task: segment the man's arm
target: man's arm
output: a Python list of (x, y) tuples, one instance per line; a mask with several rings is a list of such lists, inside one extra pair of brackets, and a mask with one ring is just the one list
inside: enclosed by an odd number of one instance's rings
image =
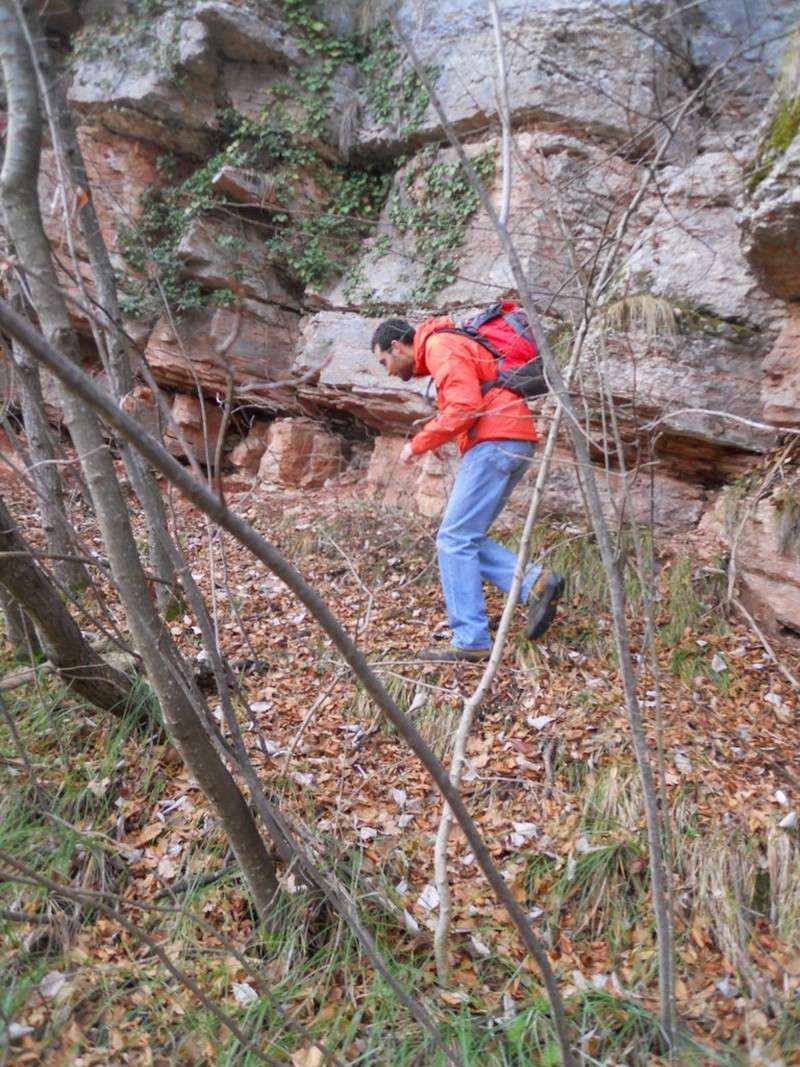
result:
[[(470, 427), (479, 416), (484, 402), (480, 389), (480, 382), (475, 363), (468, 354), (463, 353), (463, 342), (454, 342), (450, 337), (444, 338), (432, 337), (428, 343), (427, 363), (437, 386), (437, 402), (441, 412), (416, 434), (406, 447), (412, 455), (416, 456), (436, 448), (455, 438)], [(456, 351), (456, 344), (462, 351)]]

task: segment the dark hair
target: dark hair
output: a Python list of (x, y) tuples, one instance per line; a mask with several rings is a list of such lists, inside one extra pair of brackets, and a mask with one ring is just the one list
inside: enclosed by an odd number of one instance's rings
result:
[(415, 331), (406, 320), (396, 319), (390, 319), (382, 322), (374, 332), (370, 348), (374, 351), (376, 345), (382, 353), (389, 351), (392, 341), (397, 340), (403, 343), (413, 344)]

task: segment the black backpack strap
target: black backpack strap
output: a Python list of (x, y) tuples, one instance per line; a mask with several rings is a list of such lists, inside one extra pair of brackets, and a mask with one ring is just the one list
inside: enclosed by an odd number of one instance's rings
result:
[(466, 320), (464, 324), (468, 332), (480, 330), (482, 326), (503, 314), (502, 309), (502, 303), (498, 302), (486, 308), (480, 313)]
[(434, 331), (431, 336), (442, 333), (448, 333), (462, 336), (479, 344), (492, 354), (496, 360), (500, 360), (504, 358), (502, 354), (496, 349), (494, 345), (481, 335), (476, 335), (470, 330), (456, 327), (452, 328), (445, 327)]
[[(447, 333), (459, 335), (477, 343), (490, 352), (495, 360), (499, 361), (504, 358), (494, 345), (481, 335), (473, 334), (471, 330), (457, 327), (449, 328), (445, 327), (434, 331), (434, 334)], [(487, 382), (481, 384), (480, 391), (484, 398), (493, 387), (502, 386), (501, 378), (495, 378)], [(498, 316), (494, 314), (484, 319), (485, 321)], [(500, 304), (495, 305), (499, 313)]]
[(505, 313), (503, 316), (504, 321), (510, 325), (517, 335), (532, 343), (535, 348), (535, 339), (527, 315), (522, 308), (517, 310)]

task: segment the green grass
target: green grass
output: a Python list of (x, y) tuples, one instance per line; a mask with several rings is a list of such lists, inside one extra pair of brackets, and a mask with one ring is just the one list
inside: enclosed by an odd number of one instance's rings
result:
[(763, 180), (767, 177), (776, 161), (783, 155), (792, 143), (800, 130), (800, 95), (783, 99), (779, 102), (761, 142), (751, 171), (747, 180), (747, 191), (752, 194)]
[[(48, 918), (47, 941), (29, 943), (22, 925), (0, 921), (3, 944), (0, 1011), (23, 1023), (39, 999), (35, 987), (52, 970), (74, 975), (74, 987), (57, 1010), (38, 1024), (44, 1044), (65, 1063), (104, 1048), (113, 1064), (112, 1043), (120, 1033), (133, 1057), (147, 1044), (154, 1059), (183, 1066), (208, 1062), (233, 1067), (259, 1062), (133, 938), (117, 932), (105, 942), (109, 954), (96, 957), (98, 914), (93, 906), (79, 910), (11, 880), (0, 883), (0, 907), (39, 911)], [(559, 780), (569, 780), (583, 805), (577, 832), (588, 845), (567, 863), (564, 855), (529, 852), (522, 875), (528, 902), (564, 924), (577, 948), (604, 941), (610, 967), (634, 935), (647, 951), (627, 957), (628, 973), (618, 968), (625, 995), (592, 986), (589, 966), (566, 1003), (585, 1063), (651, 1064), (660, 1051), (659, 1022), (634, 993), (655, 988), (646, 858), (641, 838), (639, 784), (630, 762), (591, 772), (582, 760), (559, 765)], [(9, 707), (53, 812), (76, 829), (44, 817), (16, 764), (0, 764), (0, 846), (60, 880), (141, 895), (141, 885), (127, 882), (115, 862), (113, 845), (88, 833), (115, 834), (118, 797), (127, 797), (135, 768), (139, 826), (148, 823), (171, 771), (164, 744), (146, 745), (132, 721), (120, 723), (85, 709), (49, 679), (39, 703), (34, 692), (18, 691)], [(241, 879), (233, 872), (212, 886), (194, 886), (179, 901), (237, 944), (278, 1003), (350, 1063), (417, 1067), (444, 1063), (444, 1057), (372, 967), (346, 925), (333, 918), (321, 934), (302, 893), (288, 899), (279, 928), (266, 934), (255, 933)], [(493, 941), (494, 928), (482, 916), (475, 935), (494, 946), (490, 958), (474, 960), (475, 984), (437, 983), (429, 943), (408, 935), (376, 911), (368, 899), (359, 903), (395, 977), (426, 1004), (443, 1036), (473, 1067), (510, 1067), (559, 1063), (554, 1027), (537, 978)], [(785, 833), (758, 844), (733, 835), (701, 836), (694, 823), (693, 798), (683, 794), (674, 801), (680, 883), (695, 915), (704, 915), (718, 943), (748, 959), (736, 913), (749, 912), (793, 944), (800, 927), (797, 848)], [(217, 937), (209, 936), (190, 915), (136, 913), (135, 917), (184, 971), (268, 1053), (285, 1062), (310, 1041), (286, 1026), (273, 1001), (263, 996), (244, 1008), (234, 1000), (234, 981), (255, 984)], [(446, 695), (385, 669), (385, 680), (396, 698), (408, 709), (422, 691), (414, 718), (434, 715)], [(182, 855), (182, 869), (201, 872), (218, 867), (227, 849), (218, 829), (193, 838)], [(680, 1064), (735, 1064), (738, 1050), (720, 1045), (712, 1051), (685, 1042), (678, 1055)], [(771, 1030), (776, 1057), (797, 1046), (797, 1013), (788, 1005)], [(339, 874), (354, 895), (361, 852), (332, 841), (342, 854)], [(0, 718), (0, 754), (14, 758), (13, 740)], [(399, 876), (388, 861), (373, 877), (393, 885)], [(58, 1045), (73, 1023), (81, 1037), (68, 1047)], [(391, 861), (412, 864), (415, 858), (400, 847)], [(571, 964), (558, 973), (562, 985), (571, 984)], [(429, 845), (422, 843), (421, 862), (430, 863)]]
[[(93, 835), (98, 831), (113, 835), (119, 780), (119, 765), (129, 744), (138, 747), (142, 740), (139, 707), (147, 695), (140, 687), (126, 717), (120, 721), (77, 703), (53, 678), (41, 681), (39, 690), (17, 690), (6, 706), (37, 779), (36, 788), (27, 780), (22, 761), (4, 718), (0, 718), (0, 751), (14, 762), (0, 762), (0, 849), (17, 857), (42, 874), (68, 884), (75, 881), (90, 889), (121, 889), (119, 862), (111, 841)], [(0, 879), (0, 907), (16, 912), (39, 913), (46, 921), (34, 927), (31, 936), (22, 937), (25, 926), (0, 917), (0, 941), (4, 946), (0, 1011), (12, 1019), (44, 974), (58, 966), (54, 961), (67, 949), (73, 935), (74, 909), (68, 901), (54, 900), (42, 889)]]
[(670, 562), (666, 583), (666, 592), (659, 611), (662, 620), (659, 626), (659, 637), (664, 646), (676, 645), (684, 636), (687, 631), (706, 631), (716, 634), (728, 633), (728, 626), (718, 609), (725, 590), (726, 574), (719, 568), (698, 569), (689, 556), (678, 555)]
[[(576, 651), (613, 667), (618, 656), (610, 620), (610, 596), (605, 569), (593, 534), (574, 525), (560, 525), (549, 522), (536, 525), (531, 539), (531, 557), (542, 565), (562, 573), (568, 581), (556, 625), (548, 633), (545, 651), (517, 637), (516, 658), (522, 668), (552, 666), (568, 660)], [(698, 676), (707, 678), (721, 689), (727, 689), (735, 677), (735, 665), (728, 660), (726, 670), (714, 671), (711, 666), (714, 654), (713, 639), (727, 634), (729, 629), (722, 606), (724, 600), (726, 575), (722, 567), (700, 567), (687, 555), (675, 555), (656, 574), (653, 608), (658, 650), (667, 653), (667, 670), (682, 681), (690, 681)], [(634, 635), (643, 629), (645, 614), (644, 590), (636, 562), (632, 531), (626, 530), (616, 541), (615, 552), (621, 571), (629, 624)], [(651, 555), (651, 543), (647, 530), (640, 531), (645, 558)], [(592, 694), (584, 690), (583, 699), (591, 704)], [(513, 535), (507, 542), (516, 548)]]
[[(559, 524), (549, 521), (536, 524), (532, 533), (530, 555), (532, 560), (565, 576), (566, 587), (557, 623), (548, 634), (546, 645), (549, 662), (560, 662), (571, 651), (579, 651), (589, 656), (597, 656), (612, 664), (616, 662), (616, 648), (608, 616), (610, 600), (607, 578), (600, 551), (593, 534), (586, 529), (573, 524)], [(615, 543), (615, 554), (620, 566), (625, 594), (632, 611), (639, 613), (642, 594), (641, 582), (635, 564), (632, 534), (627, 530)], [(543, 655), (537, 645), (527, 643), (520, 637), (517, 644), (517, 658), (523, 668), (543, 665)], [(515, 551), (519, 540), (519, 531), (504, 540)], [(642, 531), (645, 544), (649, 544), (648, 532)]]
[[(378, 662), (372, 664), (373, 671), (382, 682), (389, 695), (410, 718), (423, 738), (440, 758), (449, 753), (462, 710), (462, 701), (458, 694), (450, 694), (439, 688), (440, 676), (426, 669), (422, 675), (419, 669), (414, 669), (414, 677), (402, 675), (390, 667), (385, 667)], [(396, 736), (395, 728), (389, 723), (360, 684), (356, 689), (351, 708), (353, 717), (364, 722), (365, 728), (377, 723), (382, 731), (391, 736)]]
[(587, 786), (580, 828), (583, 833), (598, 834), (625, 831), (631, 832), (637, 830), (643, 818), (643, 801), (641, 785), (637, 769), (631, 765), (615, 763), (595, 775)]
[(642, 920), (643, 900), (648, 881), (646, 854), (642, 842), (635, 837), (620, 837), (614, 839), (588, 842), (586, 851), (573, 856), (554, 887), (552, 896), (561, 909), (570, 904), (576, 917), (575, 935), (602, 937), (607, 941), (612, 957), (628, 946), (632, 930)]

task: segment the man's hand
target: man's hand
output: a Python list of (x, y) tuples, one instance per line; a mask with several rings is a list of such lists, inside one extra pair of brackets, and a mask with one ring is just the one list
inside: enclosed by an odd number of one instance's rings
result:
[(414, 453), (413, 453), (409, 442), (405, 442), (399, 458), (401, 463), (409, 466), (415, 463), (419, 457)]

